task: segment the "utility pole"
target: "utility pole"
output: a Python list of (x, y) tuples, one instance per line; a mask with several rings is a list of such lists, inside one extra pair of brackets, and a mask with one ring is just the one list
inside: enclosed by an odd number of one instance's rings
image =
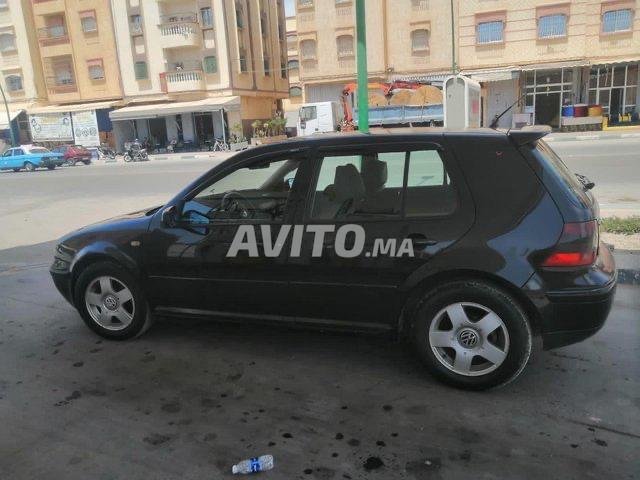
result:
[(357, 75), (358, 97), (358, 130), (368, 134), (369, 130), (368, 88), (368, 75), (367, 58), (366, 35), (366, 27), (365, 0), (356, 0), (356, 22), (357, 44)]
[(15, 147), (16, 145), (15, 133), (14, 133), (11, 122), (11, 118), (9, 109), (4, 90), (0, 84), (0, 92), (2, 96), (6, 112), (7, 117), (7, 121), (11, 139), (12, 147)]

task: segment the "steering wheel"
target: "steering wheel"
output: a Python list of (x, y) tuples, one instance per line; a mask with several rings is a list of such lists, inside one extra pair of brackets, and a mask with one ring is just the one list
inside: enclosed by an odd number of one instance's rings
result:
[(221, 208), (222, 210), (231, 214), (238, 213), (243, 218), (249, 218), (250, 214), (250, 211), (255, 211), (253, 204), (245, 197), (236, 191), (228, 191), (223, 197), (221, 203)]

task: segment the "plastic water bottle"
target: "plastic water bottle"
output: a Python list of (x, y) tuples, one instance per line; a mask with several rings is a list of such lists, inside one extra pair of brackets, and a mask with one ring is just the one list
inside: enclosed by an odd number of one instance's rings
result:
[(263, 455), (256, 458), (251, 458), (247, 460), (242, 461), (232, 467), (232, 474), (246, 474), (259, 472), (269, 470), (273, 468), (274, 464), (274, 460), (272, 455)]

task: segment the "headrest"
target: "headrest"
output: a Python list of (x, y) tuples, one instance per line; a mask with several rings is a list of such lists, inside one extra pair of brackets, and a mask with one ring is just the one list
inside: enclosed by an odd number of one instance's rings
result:
[(374, 192), (383, 188), (387, 181), (388, 177), (388, 168), (386, 162), (370, 157), (363, 159), (362, 178), (365, 188), (367, 192)]
[(349, 198), (359, 199), (364, 195), (364, 186), (363, 181), (356, 167), (352, 164), (345, 165), (336, 167), (334, 182), (334, 184), (336, 199), (341, 200)]

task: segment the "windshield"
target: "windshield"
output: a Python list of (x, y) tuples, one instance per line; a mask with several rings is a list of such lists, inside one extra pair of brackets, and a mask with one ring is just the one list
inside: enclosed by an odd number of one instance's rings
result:
[(49, 151), (49, 150), (43, 147), (34, 147), (29, 150), (31, 154), (32, 153), (48, 153)]

